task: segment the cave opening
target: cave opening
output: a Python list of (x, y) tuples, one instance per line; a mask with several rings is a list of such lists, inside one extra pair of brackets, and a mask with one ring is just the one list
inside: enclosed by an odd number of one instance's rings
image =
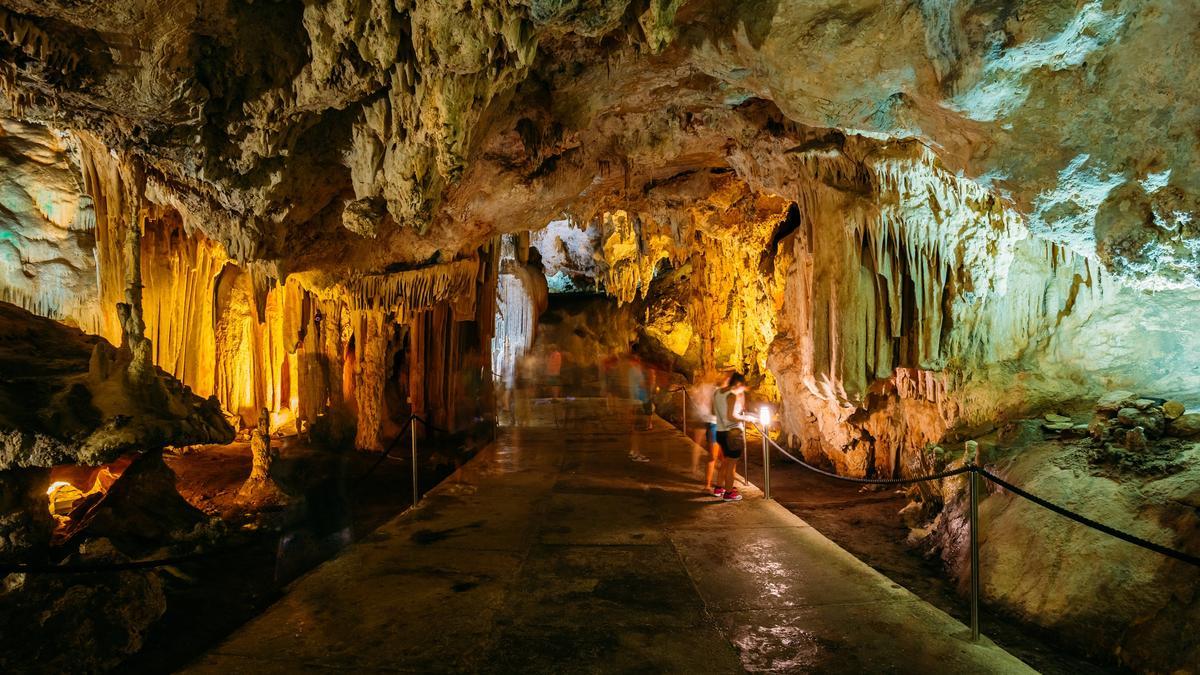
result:
[[(1185, 559), (1200, 555), (1200, 204), (1195, 6), (1167, 1), (857, 3), (832, 9), (810, 3), (613, 0), (566, 3), (282, 3), (277, 12), (246, 3), (0, 3), (0, 459), (0, 671), (160, 672), (228, 668), (231, 653), (265, 669), (265, 649), (237, 651), (252, 634), (298, 667), (430, 669), (423, 645), (470, 640), (445, 670), (621, 671), (626, 654), (591, 635), (601, 625), (650, 670), (695, 670), (694, 654), (713, 654), (714, 670), (835, 670), (870, 652), (900, 671), (1192, 672), (1200, 661), (1198, 572)], [(916, 615), (790, 616), (776, 627), (729, 607), (759, 606), (733, 588), (769, 587), (783, 606), (857, 607), (884, 597), (856, 557), (904, 587)], [(978, 469), (1126, 534), (1124, 542), (1068, 522), (993, 481), (971, 501)], [(981, 566), (986, 642), (948, 643), (972, 575)], [(673, 631), (684, 618), (697, 632), (660, 650), (629, 625)], [(950, 472), (936, 481), (859, 492), (834, 480), (901, 480)], [(754, 571), (707, 551), (691, 532), (755, 557)], [(384, 626), (414, 634), (410, 652), (380, 656)], [(882, 649), (859, 626), (872, 620), (914, 651)], [(298, 613), (314, 622), (303, 646), (280, 637)], [(419, 616), (375, 620), (382, 602), (423, 606)], [(972, 550), (973, 511), (986, 535)]]

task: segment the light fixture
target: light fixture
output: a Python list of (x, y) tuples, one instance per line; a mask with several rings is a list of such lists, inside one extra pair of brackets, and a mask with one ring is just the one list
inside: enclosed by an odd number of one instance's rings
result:
[(771, 421), (771, 411), (769, 405), (763, 404), (760, 408), (759, 418), (764, 430), (770, 427)]

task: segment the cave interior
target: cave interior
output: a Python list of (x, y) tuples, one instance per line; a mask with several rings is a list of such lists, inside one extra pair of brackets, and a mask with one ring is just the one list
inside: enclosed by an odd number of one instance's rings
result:
[[(773, 439), (810, 464), (846, 477), (893, 480), (974, 463), (1092, 519), (1177, 550), (1200, 556), (1200, 5), (1170, 0), (967, 0), (782, 2), (774, 0), (332, 0), (328, 2), (0, 0), (0, 564), (81, 567), (180, 557), (181, 564), (76, 575), (8, 571), (0, 588), (0, 670), (42, 672), (161, 671), (179, 668), (264, 607), (284, 585), (392, 518), (502, 434), (532, 423), (560, 398), (635, 397), (700, 443), (716, 384), (734, 371), (748, 378), (747, 409), (771, 411)], [(1200, 672), (1198, 568), (1081, 530), (992, 486), (983, 495), (985, 604), (1066, 643), (1099, 667), (1147, 672)], [(949, 479), (904, 488), (898, 522), (910, 549), (959, 590), (969, 577), (965, 482)], [(181, 647), (170, 642), (191, 620), (203, 625)], [(205, 611), (199, 596), (237, 596)], [(229, 565), (202, 555), (232, 547)]]

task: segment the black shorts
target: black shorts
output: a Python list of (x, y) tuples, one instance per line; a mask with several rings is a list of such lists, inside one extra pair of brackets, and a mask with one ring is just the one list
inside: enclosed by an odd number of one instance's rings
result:
[(718, 431), (716, 434), (716, 439), (722, 450), (724, 456), (736, 460), (741, 458), (745, 445), (745, 439), (744, 432), (738, 428), (734, 428), (726, 431)]

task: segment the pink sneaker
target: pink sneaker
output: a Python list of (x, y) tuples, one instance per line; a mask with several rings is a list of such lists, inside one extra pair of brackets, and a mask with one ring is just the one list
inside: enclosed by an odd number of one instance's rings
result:
[(742, 497), (735, 488), (730, 490), (724, 494), (724, 501), (740, 501)]
[(726, 491), (721, 487), (717, 487), (713, 489), (712, 494), (717, 497), (722, 497)]

